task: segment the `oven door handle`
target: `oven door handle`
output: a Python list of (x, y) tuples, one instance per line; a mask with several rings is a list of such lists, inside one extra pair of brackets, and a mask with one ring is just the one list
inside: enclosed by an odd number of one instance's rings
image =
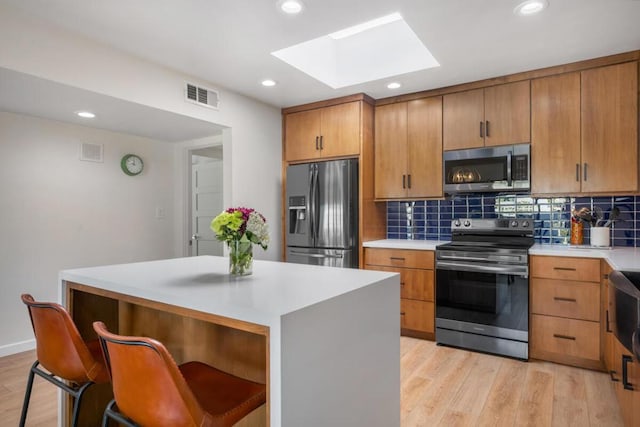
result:
[(439, 260), (441, 259), (454, 260), (477, 261), (486, 261), (490, 260), (486, 257), (474, 257), (466, 256), (462, 257), (452, 256), (442, 255), (442, 254), (437, 256), (438, 261)]
[(436, 265), (436, 270), (462, 271), (473, 272), (483, 272), (505, 274), (528, 278), (528, 267), (524, 266), (517, 269), (508, 266), (492, 265), (480, 265), (472, 264), (474, 265), (442, 261), (438, 261)]

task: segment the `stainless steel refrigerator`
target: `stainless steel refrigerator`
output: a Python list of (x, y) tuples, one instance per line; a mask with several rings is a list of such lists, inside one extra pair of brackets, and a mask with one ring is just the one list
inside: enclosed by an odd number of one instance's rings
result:
[(358, 268), (358, 159), (349, 159), (294, 165), (288, 166), (286, 178), (286, 197), (288, 210), (286, 214), (287, 262), (317, 265)]

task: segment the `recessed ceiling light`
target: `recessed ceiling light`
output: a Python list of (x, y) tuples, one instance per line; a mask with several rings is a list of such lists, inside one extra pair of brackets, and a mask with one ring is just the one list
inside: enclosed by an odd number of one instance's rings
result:
[(282, 11), (288, 14), (296, 14), (300, 13), (303, 9), (303, 3), (298, 0), (283, 0), (279, 2), (279, 6)]
[(397, 89), (401, 87), (401, 84), (397, 82), (392, 82), (387, 85), (388, 90), (389, 89)]
[(95, 114), (91, 112), (87, 111), (77, 111), (76, 113), (79, 117), (86, 118), (95, 118)]
[(261, 82), (262, 85), (266, 87), (271, 87), (276, 85), (276, 83), (275, 81), (270, 79), (266, 79)]
[(527, 0), (518, 5), (514, 10), (514, 14), (522, 16), (527, 16), (535, 14), (540, 12), (548, 6), (548, 0)]

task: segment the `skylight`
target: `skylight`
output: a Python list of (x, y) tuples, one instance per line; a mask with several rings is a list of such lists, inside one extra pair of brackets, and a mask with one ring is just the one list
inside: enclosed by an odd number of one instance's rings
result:
[(327, 85), (335, 89), (439, 66), (440, 65), (422, 42), (398, 13), (394, 13), (305, 42), (271, 53), (276, 57)]

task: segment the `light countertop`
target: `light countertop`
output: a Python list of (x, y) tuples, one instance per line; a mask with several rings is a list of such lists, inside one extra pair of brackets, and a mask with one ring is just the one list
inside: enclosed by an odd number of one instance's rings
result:
[[(564, 245), (536, 244), (529, 249), (529, 255), (536, 255), (597, 258), (605, 259), (615, 270), (636, 271), (640, 271), (640, 248), (628, 247), (600, 248), (581, 246), (577, 247)], [(448, 243), (447, 241), (421, 240), (385, 239), (381, 240), (366, 242), (362, 245), (365, 247), (377, 248), (400, 249), (434, 250), (438, 244)]]
[(272, 326), (282, 316), (394, 276), (395, 274), (369, 270), (347, 269), (255, 260), (252, 275), (235, 278), (228, 274), (228, 257), (201, 256), (67, 270), (60, 272), (60, 280), (89, 284), (94, 287), (146, 299), (263, 325)]
[(436, 246), (441, 244), (448, 243), (448, 241), (424, 240), (389, 239), (363, 242), (364, 247), (376, 248), (399, 249), (429, 250), (435, 250)]

